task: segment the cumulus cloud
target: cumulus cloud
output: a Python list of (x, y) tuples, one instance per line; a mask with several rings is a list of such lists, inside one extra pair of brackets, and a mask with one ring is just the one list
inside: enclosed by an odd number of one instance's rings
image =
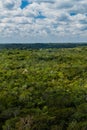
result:
[(16, 1), (12, 0), (4, 0), (6, 1), (1, 0), (2, 9), (3, 8), (10, 10), (15, 9), (19, 7), (21, 3), (21, 0), (14, 0)]
[[(58, 0), (15, 0), (4, 0), (6, 1), (1, 0), (0, 3), (0, 36), (1, 40), (3, 37), (8, 37), (10, 38), (15, 37), (16, 40), (18, 36), (22, 41), (25, 36), (27, 40), (28, 40), (33, 38), (35, 41), (42, 39), (53, 39), (51, 38), (58, 40), (58, 38), (62, 39), (62, 35), (63, 37), (64, 35), (66, 40), (66, 35), (68, 37), (72, 35), (73, 37), (76, 36), (82, 37), (87, 35), (87, 0), (62, 0), (64, 1)], [(27, 1), (28, 4), (22, 8), (21, 9), (21, 4), (23, 4), (23, 1)]]

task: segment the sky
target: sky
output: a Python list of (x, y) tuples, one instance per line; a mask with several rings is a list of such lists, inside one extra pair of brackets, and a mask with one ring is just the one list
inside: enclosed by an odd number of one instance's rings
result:
[(0, 43), (53, 43), (53, 42), (57, 43), (62, 42), (62, 43), (67, 42), (87, 42), (87, 0), (0, 0)]

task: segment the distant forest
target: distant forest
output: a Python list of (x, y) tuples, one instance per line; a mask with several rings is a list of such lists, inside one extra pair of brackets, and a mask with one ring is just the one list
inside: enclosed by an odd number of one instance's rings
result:
[(87, 46), (87, 43), (36, 43), (32, 44), (24, 43), (25, 44), (17, 43), (11, 43), (13, 44), (9, 43), (10, 44), (5, 43), (7, 44), (0, 44), (0, 49), (6, 49), (4, 48), (9, 49), (38, 49), (43, 48), (41, 49), (50, 48), (72, 48), (80, 46)]

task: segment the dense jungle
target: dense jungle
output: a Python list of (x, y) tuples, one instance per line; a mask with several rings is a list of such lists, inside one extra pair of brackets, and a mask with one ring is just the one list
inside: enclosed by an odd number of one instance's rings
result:
[(87, 46), (78, 46), (71, 48), (42, 48), (34, 49), (30, 48), (26, 49), (15, 48), (5, 49), (5, 48), (0, 50), (0, 130), (87, 130)]

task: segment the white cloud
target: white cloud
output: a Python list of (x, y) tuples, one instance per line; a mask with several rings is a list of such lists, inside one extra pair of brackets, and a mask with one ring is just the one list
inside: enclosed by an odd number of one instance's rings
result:
[(71, 36), (75, 37), (79, 35), (80, 37), (84, 35), (85, 37), (87, 34), (87, 10), (86, 12), (87, 6), (87, 1), (85, 0), (62, 0), (64, 1), (58, 0), (42, 0), (44, 1), (38, 0), (29, 0), (31, 3), (24, 8), (22, 9), (20, 8), (21, 4), (21, 0), (4, 0), (6, 1), (1, 0), (0, 3), (0, 36), (1, 40), (3, 37), (10, 37), (6, 39), (10, 39), (9, 38), (15, 37), (16, 40), (18, 36), (22, 41), (25, 36), (27, 38), (25, 39), (32, 41), (32, 38), (35, 37), (34, 40), (36, 41), (41, 39), (48, 41), (48, 39), (56, 39), (57, 42), (58, 38), (60, 38), (61, 39), (63, 34), (63, 37), (64, 35), (66, 40), (66, 35), (67, 33), (67, 37)]
[(4, 8), (9, 10), (16, 9), (21, 5), (21, 0), (4, 0), (6, 1), (1, 0), (2, 2), (3, 9)]

